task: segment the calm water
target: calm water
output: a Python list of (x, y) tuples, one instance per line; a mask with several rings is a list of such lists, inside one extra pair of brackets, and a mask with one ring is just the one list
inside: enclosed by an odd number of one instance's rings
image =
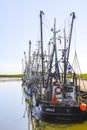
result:
[(24, 119), (23, 116), (25, 109), (25, 102), (22, 103), (22, 94), (21, 85), (21, 81), (12, 81), (10, 82), (0, 82), (0, 130), (78, 130), (76, 129), (81, 130), (87, 130), (87, 121), (83, 122), (85, 123), (75, 124), (69, 124), (71, 125), (63, 124), (51, 124), (37, 121), (34, 119), (30, 121), (27, 117), (27, 112)]
[(22, 104), (22, 98), (21, 85), (21, 81), (10, 81), (12, 82), (6, 81), (8, 82), (0, 82), (0, 130), (27, 130), (27, 117), (23, 118), (23, 115), (25, 107), (25, 103)]

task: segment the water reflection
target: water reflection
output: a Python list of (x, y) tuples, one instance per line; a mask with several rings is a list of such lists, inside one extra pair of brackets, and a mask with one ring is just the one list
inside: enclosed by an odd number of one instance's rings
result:
[(4, 82), (0, 82), (0, 130), (27, 130), (27, 118), (24, 119), (23, 117), (23, 113), (25, 108), (25, 104), (22, 104), (21, 99), (22, 101), (21, 86), (21, 81), (6, 81)]

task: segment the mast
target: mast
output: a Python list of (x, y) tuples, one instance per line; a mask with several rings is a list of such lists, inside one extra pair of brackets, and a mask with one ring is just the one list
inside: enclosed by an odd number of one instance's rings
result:
[(30, 68), (31, 60), (31, 41), (29, 41), (29, 70), (30, 72)]
[(54, 29), (52, 29), (53, 33), (53, 51), (51, 55), (50, 63), (50, 67), (48, 73), (47, 84), (47, 88), (48, 86), (51, 73), (52, 65), (54, 53), (55, 55), (55, 76), (56, 80), (60, 80), (60, 77), (58, 63), (57, 55), (56, 44), (56, 33), (58, 33), (56, 30), (56, 19), (54, 19)]
[(56, 19), (54, 19), (54, 36), (53, 40), (54, 44), (55, 58), (55, 78), (58, 80), (60, 80), (60, 77), (58, 64), (57, 54), (56, 43), (56, 32), (57, 34), (56, 27)]
[(24, 56), (25, 64), (25, 73), (28, 74), (27, 65), (27, 63), (26, 52), (24, 52)]
[(24, 73), (24, 63), (23, 62), (24, 62), (22, 58), (22, 72)]
[[(70, 27), (70, 33), (69, 33), (69, 45), (68, 45), (68, 48), (66, 49), (66, 32), (65, 32), (65, 28), (64, 28), (64, 50), (63, 53), (64, 53), (64, 83), (66, 83), (66, 71), (67, 71), (68, 61), (69, 60), (70, 46), (71, 45), (72, 31), (73, 30), (73, 23), (75, 18), (75, 12), (73, 12), (70, 14), (70, 17), (72, 14), (71, 27)], [(67, 51), (67, 52), (66, 52)], [(67, 54), (66, 54), (67, 53)]]
[(42, 11), (40, 11), (40, 28), (41, 40), (41, 50), (42, 62), (42, 74), (43, 86), (44, 88), (44, 70), (43, 66), (44, 68), (43, 63), (44, 58), (43, 55), (43, 32), (42, 23), (43, 25), (42, 20), (42, 15), (44, 15), (44, 12)]
[(66, 82), (66, 66), (67, 68), (66, 59), (66, 36), (65, 27), (64, 30), (64, 53), (63, 51), (64, 55), (64, 85)]
[(75, 12), (73, 12), (69, 15), (71, 16), (72, 15), (71, 28), (70, 29), (69, 40), (69, 44), (67, 57), (67, 64), (68, 66), (69, 54), (70, 50), (71, 40), (72, 36), (73, 24), (75, 17)]
[(27, 63), (26, 52), (24, 52), (25, 64), (25, 69), (27, 67)]

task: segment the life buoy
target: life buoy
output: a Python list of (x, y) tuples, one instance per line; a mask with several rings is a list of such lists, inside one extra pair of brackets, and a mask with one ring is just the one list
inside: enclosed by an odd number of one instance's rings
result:
[(62, 92), (62, 88), (59, 86), (55, 88), (56, 95), (57, 94), (61, 94)]

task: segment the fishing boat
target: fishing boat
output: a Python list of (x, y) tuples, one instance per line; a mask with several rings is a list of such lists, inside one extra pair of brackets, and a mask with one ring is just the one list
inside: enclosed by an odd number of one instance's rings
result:
[[(70, 64), (69, 59), (72, 58), (70, 54), (71, 43), (72, 39), (73, 26), (75, 18), (75, 14), (73, 11), (70, 15), (71, 18), (69, 30), (69, 34), (67, 35), (66, 36), (67, 33), (65, 28), (63, 28), (63, 36), (59, 36), (58, 39), (57, 37), (57, 33), (60, 33), (61, 29), (57, 31), (56, 26), (56, 19), (54, 19), (54, 26), (51, 30), (54, 36), (50, 39), (49, 46), (51, 41), (52, 52), (47, 54), (46, 55), (46, 51), (47, 50), (43, 51), (43, 23), (42, 21), (43, 11), (40, 11), (40, 34), (41, 39), (38, 43), (38, 50), (31, 55), (31, 42), (29, 42), (29, 57), (28, 62), (25, 62), (25, 68), (24, 70), (22, 84), (23, 89), (25, 97), (25, 101), (26, 99), (31, 107), (32, 105), (32, 110), (33, 116), (36, 116), (43, 121), (51, 122), (69, 122), (67, 123), (74, 122), (78, 122), (82, 121), (87, 120), (87, 99), (84, 99), (84, 95), (86, 94), (87, 96), (87, 92), (85, 92), (81, 91), (81, 89), (80, 82), (81, 78), (78, 78), (78, 75), (74, 69), (74, 67)], [(75, 52), (75, 61), (77, 61), (77, 67), (79, 67), (76, 50)], [(59, 47), (58, 49), (57, 40), (61, 43), (61, 48)], [(25, 61), (26, 61), (26, 55), (25, 57)]]

